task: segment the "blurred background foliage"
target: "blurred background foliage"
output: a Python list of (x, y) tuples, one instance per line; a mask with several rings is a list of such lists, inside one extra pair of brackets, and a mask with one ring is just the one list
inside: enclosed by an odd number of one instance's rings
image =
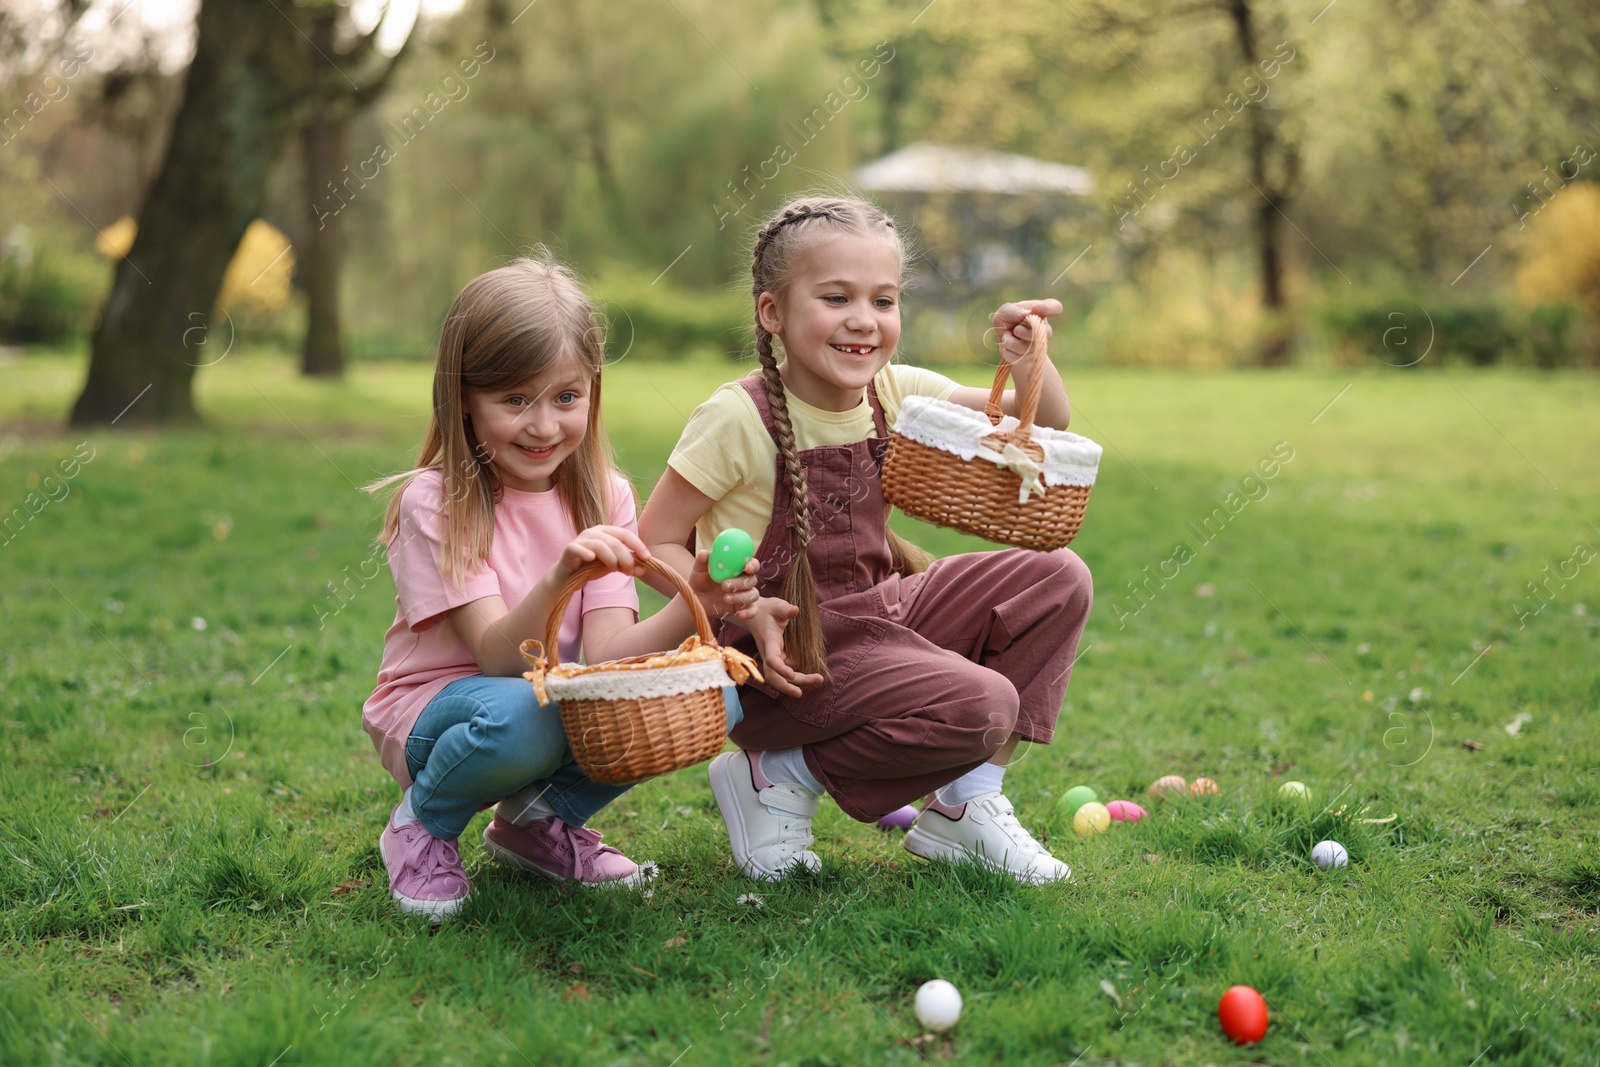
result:
[[(1000, 297), (1056, 295), (1066, 302), (1069, 359), (1119, 365), (1213, 367), (1257, 363), (1271, 337), (1298, 363), (1408, 362), (1564, 367), (1600, 364), (1600, 127), (1600, 10), (1577, 1), (1360, 5), (1282, 0), (1010, 0), (756, 0), (731, 6), (702, 1), (467, 0), (457, 8), (425, 8), (383, 93), (350, 115), (340, 188), (307, 189), (304, 142), (287, 137), (269, 176), (261, 224), (237, 251), (231, 285), (281, 251), (274, 299), (219, 298), (252, 342), (295, 350), (306, 327), (305, 270), (294, 265), (319, 205), (343, 223), (342, 329), (348, 358), (428, 360), (442, 312), (467, 278), (537, 244), (579, 268), (604, 303), (617, 357), (666, 360), (706, 349), (737, 356), (748, 342), (747, 250), (751, 229), (786, 197), (805, 190), (849, 188), (854, 168), (918, 142), (1011, 153), (1084, 168), (1095, 183), (1049, 226), (1039, 269), (962, 283), (919, 266), (907, 303), (906, 359), (935, 364), (982, 360), (982, 319)], [(164, 158), (193, 46), (194, 5), (136, 2), (125, 18), (92, 1), (0, 0), (0, 344), (84, 347), (112, 281), (100, 246), (133, 221)], [(925, 266), (963, 238), (951, 203), (932, 196), (903, 221)], [(1281, 302), (1266, 298), (1258, 228), (1279, 225)], [(373, 9), (358, 4), (346, 21), (371, 28)], [(284, 5), (297, 19), (318, 5)]]

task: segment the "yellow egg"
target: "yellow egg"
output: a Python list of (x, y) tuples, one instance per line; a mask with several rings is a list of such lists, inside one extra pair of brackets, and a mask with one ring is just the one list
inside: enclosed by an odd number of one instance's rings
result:
[(1073, 827), (1076, 833), (1082, 836), (1105, 833), (1110, 825), (1110, 814), (1105, 805), (1097, 802), (1091, 802), (1081, 805), (1073, 818)]

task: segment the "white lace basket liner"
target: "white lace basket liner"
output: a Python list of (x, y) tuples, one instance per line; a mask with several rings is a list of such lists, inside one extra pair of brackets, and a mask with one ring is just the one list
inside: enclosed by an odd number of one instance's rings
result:
[(1043, 451), (1042, 462), (1037, 462), (1022, 450), (998, 436), (1015, 430), (1022, 424), (1015, 416), (1005, 416), (995, 425), (981, 412), (944, 400), (923, 396), (911, 396), (904, 400), (893, 431), (920, 443), (968, 460), (982, 459), (1018, 474), (1020, 481), (1018, 503), (1024, 503), (1030, 495), (1044, 495), (1046, 486), (1093, 486), (1104, 449), (1086, 437), (1067, 431), (1034, 426), (1030, 437)]
[(1019, 418), (1005, 415), (1000, 406), (1013, 365), (1002, 360), (982, 413), (951, 402), (925, 397), (908, 397), (898, 414), (884, 459), (882, 478), (887, 501), (909, 516), (996, 542), (1039, 551), (1051, 551), (1068, 545), (1079, 530), (1103, 452), (1099, 445), (1079, 435), (1033, 424), (1046, 375), (1045, 326), (1038, 316), (1027, 317), (1033, 331), (1027, 365), (1032, 371), (1026, 383), (1019, 381)]
[(750, 676), (761, 677), (752, 659), (735, 649), (701, 644), (698, 636), (691, 636), (675, 652), (593, 665), (563, 664), (547, 667), (542, 644), (536, 640), (527, 643), (537, 663), (523, 677), (531, 682), (541, 703), (581, 700), (617, 700), (677, 696), (707, 689), (721, 690), (730, 685), (743, 684)]
[(544, 641), (525, 640), (519, 648), (531, 669), (524, 674), (542, 704), (554, 700), (576, 762), (588, 777), (600, 783), (618, 785), (636, 782), (710, 759), (722, 749), (728, 725), (723, 689), (750, 679), (764, 680), (756, 663), (742, 652), (716, 644), (706, 612), (684, 579), (672, 568), (653, 558), (644, 563), (672, 581), (692, 611), (697, 631), (675, 650), (588, 665), (559, 662), (559, 628), (571, 597), (588, 581), (608, 572), (603, 565), (591, 564), (575, 573), (560, 589), (552, 609)]

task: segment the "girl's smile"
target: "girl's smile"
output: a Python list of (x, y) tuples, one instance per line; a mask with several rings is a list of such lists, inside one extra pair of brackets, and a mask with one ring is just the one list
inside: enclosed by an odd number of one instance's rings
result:
[(529, 457), (538, 460), (548, 459), (553, 455), (560, 442), (541, 449), (537, 449), (517, 443), (516, 447)]

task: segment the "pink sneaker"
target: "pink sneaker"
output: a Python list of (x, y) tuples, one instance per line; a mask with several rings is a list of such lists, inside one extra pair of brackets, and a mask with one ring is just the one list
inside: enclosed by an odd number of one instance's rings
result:
[(390, 877), (391, 894), (403, 913), (425, 915), (436, 923), (459, 910), (470, 893), (471, 887), (460, 858), (457, 842), (432, 837), (418, 821), (405, 826), (395, 826), (392, 816), (380, 839), (380, 850)]
[(534, 819), (521, 827), (497, 816), (484, 830), (483, 839), (486, 853), (494, 860), (558, 881), (577, 881), (586, 886), (641, 886), (652, 880), (657, 873), (655, 863), (636, 864), (614, 847), (602, 844), (600, 833), (584, 828), (570, 826), (556, 816)]

